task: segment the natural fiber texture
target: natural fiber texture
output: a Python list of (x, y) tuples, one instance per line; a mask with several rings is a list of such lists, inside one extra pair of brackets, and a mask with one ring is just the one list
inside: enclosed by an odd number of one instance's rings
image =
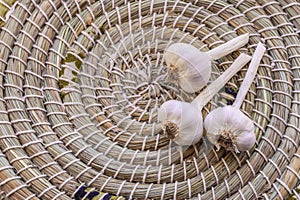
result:
[[(244, 199), (267, 198), (274, 199), (299, 198), (300, 166), (300, 6), (299, 0), (260, 1), (248, 0), (202, 0), (198, 1), (160, 0), (119, 1), (109, 0), (79, 0), (59, 1), (19, 0), (13, 7), (13, 1), (1, 1), (3, 27), (0, 32), (0, 168), (0, 194), (2, 199), (74, 199), (82, 190), (85, 200), (95, 190), (98, 199), (105, 199), (105, 193), (130, 199)], [(188, 94), (177, 87), (176, 82), (166, 80), (166, 66), (163, 60), (164, 50), (174, 42), (190, 43), (205, 52), (243, 33), (250, 33), (249, 43), (242, 49), (213, 63), (212, 81), (229, 66), (241, 52), (252, 54), (258, 42), (263, 42), (268, 47), (259, 68), (257, 77), (243, 103), (242, 110), (256, 122), (257, 145), (251, 150), (237, 155), (222, 149), (217, 152), (204, 140), (191, 147), (180, 148), (171, 143), (162, 133), (160, 124), (157, 120), (157, 110), (163, 102), (172, 99), (191, 101), (198, 94)], [(232, 103), (245, 74), (245, 67), (226, 86), (203, 110), (204, 118), (211, 109)], [(13, 11), (4, 17), (8, 10)]]

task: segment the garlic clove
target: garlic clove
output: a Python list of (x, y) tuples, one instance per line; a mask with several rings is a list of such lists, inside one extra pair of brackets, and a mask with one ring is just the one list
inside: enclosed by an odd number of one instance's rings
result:
[[(249, 130), (245, 131), (245, 130), (239, 134), (238, 135), (236, 144), (239, 151), (245, 151), (251, 149), (254, 145), (256, 141), (256, 138), (254, 132), (254, 126), (252, 123), (252, 130)], [(254, 134), (249, 134), (250, 132)]]
[(228, 150), (231, 150), (236, 152), (249, 150), (255, 143), (256, 137), (254, 130), (254, 126), (253, 121), (240, 111), (239, 109), (232, 106), (226, 106), (224, 107), (218, 108), (210, 112), (207, 116), (204, 121), (204, 127), (207, 133), (207, 137), (210, 142), (218, 147), (221, 146)]
[(164, 134), (170, 139), (177, 144), (181, 146), (191, 145), (195, 144), (200, 141), (203, 131), (203, 121), (201, 113), (192, 105), (190, 103), (173, 100), (169, 100), (162, 104), (158, 111), (158, 121), (162, 122)]
[(190, 76), (179, 79), (179, 84), (182, 89), (186, 92), (191, 93), (193, 93), (202, 89), (204, 84), (205, 86), (207, 83), (201, 75), (197, 74), (194, 75), (196, 76)]
[(182, 115), (181, 117), (182, 112), (182, 108), (180, 102), (176, 100), (169, 100), (162, 104), (160, 108), (159, 107), (158, 116), (158, 121), (160, 121), (162, 122), (168, 119), (170, 121), (174, 123), (177, 123), (181, 121)]

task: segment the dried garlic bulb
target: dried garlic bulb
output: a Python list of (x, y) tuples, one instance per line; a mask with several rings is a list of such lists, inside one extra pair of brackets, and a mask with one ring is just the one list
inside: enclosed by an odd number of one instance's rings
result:
[(228, 150), (237, 152), (241, 151), (245, 151), (249, 149), (255, 144), (256, 138), (254, 132), (254, 126), (253, 121), (240, 111), (240, 109), (233, 106), (225, 106), (216, 109), (209, 113), (209, 114), (205, 119), (205, 128), (207, 132), (207, 136), (208, 140), (216, 146), (218, 151), (221, 146)]
[(241, 54), (236, 60), (220, 77), (205, 88), (197, 97), (192, 103), (183, 102), (175, 100), (169, 100), (162, 104), (158, 111), (158, 120), (162, 123), (164, 134), (170, 139), (177, 144), (183, 146), (196, 144), (201, 139), (203, 131), (203, 123), (201, 111), (202, 109), (209, 101), (225, 84), (229, 80), (248, 62), (250, 61), (251, 57), (245, 54)]
[(227, 106), (220, 108), (218, 108), (209, 113), (204, 122), (204, 126), (207, 133), (207, 136), (210, 142), (214, 144), (218, 150), (221, 146), (228, 150), (237, 152), (244, 151), (251, 149), (255, 143), (256, 137), (254, 130), (255, 129), (253, 121), (242, 112), (240, 111), (240, 107), (255, 77), (260, 62), (265, 51), (263, 44), (259, 43), (253, 55), (253, 58), (250, 64), (243, 82), (242, 83), (233, 106)]
[(202, 52), (192, 45), (183, 43), (176, 43), (167, 48), (165, 55), (165, 61), (170, 70), (168, 73), (171, 78), (175, 77), (179, 84), (181, 88), (185, 91), (189, 93), (193, 93), (198, 91), (204, 87), (208, 82), (211, 75), (211, 60), (215, 60), (227, 55), (243, 46), (248, 43), (249, 38), (249, 34), (244, 34), (233, 39), (207, 52)]
[(189, 103), (175, 100), (171, 100), (164, 103), (160, 108), (158, 114), (158, 120), (163, 122), (163, 130), (167, 137), (172, 140), (177, 144), (182, 146), (195, 144), (201, 139), (203, 130), (203, 121), (202, 116), (196, 108)]
[(210, 59), (206, 53), (200, 51), (195, 47), (189, 44), (181, 43), (175, 43), (166, 50), (165, 59), (167, 65), (170, 69), (171, 76), (173, 79), (174, 75), (176, 79), (178, 79), (180, 87), (185, 91), (191, 93), (198, 91), (204, 87), (208, 82), (211, 75), (211, 63)]

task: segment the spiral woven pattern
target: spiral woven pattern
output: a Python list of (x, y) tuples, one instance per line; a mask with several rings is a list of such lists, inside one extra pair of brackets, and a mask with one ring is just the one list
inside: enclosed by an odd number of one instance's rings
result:
[[(95, 191), (102, 192), (99, 199), (104, 199), (104, 194), (117, 195), (113, 198), (144, 199), (271, 199), (300, 198), (298, 192), (300, 165), (300, 5), (299, 0), (227, 0), (174, 1), (170, 0), (99, 0), (80, 0), (58, 1), (21, 0), (14, 4), (10, 1), (0, 0), (2, 7), (11, 12), (3, 20), (0, 36), (0, 181), (1, 199), (74, 199), (82, 187), (90, 187), (89, 192), (81, 199), (88, 199), (89, 193)], [(258, 42), (262, 42), (267, 48), (260, 65), (257, 76), (240, 109), (255, 122), (257, 142), (253, 149), (239, 154), (208, 148), (205, 140), (187, 148), (180, 148), (170, 142), (162, 132), (161, 124), (157, 121), (157, 110), (164, 101), (174, 99), (191, 102), (198, 94), (187, 94), (174, 83), (166, 78), (167, 68), (163, 59), (165, 48), (176, 42), (190, 43), (204, 52), (245, 33), (250, 33), (250, 40), (244, 48), (214, 62), (211, 81), (217, 78), (242, 52), (252, 55)], [(214, 108), (232, 103), (245, 74), (245, 66), (203, 110), (204, 117)]]

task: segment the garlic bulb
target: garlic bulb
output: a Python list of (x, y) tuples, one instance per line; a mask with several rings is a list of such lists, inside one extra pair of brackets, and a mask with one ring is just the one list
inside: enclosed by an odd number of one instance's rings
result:
[(206, 85), (209, 80), (211, 73), (211, 62), (207, 54), (200, 51), (195, 47), (189, 44), (179, 43), (175, 43), (166, 50), (165, 59), (167, 65), (170, 69), (171, 75), (178, 79), (180, 87), (185, 91), (191, 93), (198, 91)]
[(159, 110), (158, 115), (158, 120), (162, 122), (164, 134), (166, 134), (166, 136), (177, 144), (182, 146), (195, 144), (201, 139), (203, 130), (203, 121), (201, 113), (193, 106), (189, 103), (175, 100), (170, 100), (162, 104)]
[(211, 143), (216, 145), (218, 151), (220, 148), (220, 146), (224, 147), (225, 149), (237, 152), (241, 151), (245, 151), (251, 148), (254, 144), (256, 140), (253, 121), (241, 112), (238, 108), (231, 106), (227, 106), (220, 108), (218, 108), (209, 113), (209, 114), (205, 119), (204, 126), (207, 133), (207, 138)]
[(252, 120), (239, 110), (244, 98), (246, 95), (252, 82), (255, 77), (258, 67), (263, 55), (265, 48), (261, 43), (259, 43), (253, 55), (253, 58), (250, 64), (245, 77), (242, 83), (233, 106), (227, 106), (220, 108), (214, 110), (208, 114), (204, 121), (204, 127), (207, 133), (207, 138), (212, 144), (216, 145), (218, 150), (221, 146), (228, 150), (237, 152), (249, 150), (254, 145), (256, 140), (256, 136), (254, 130), (254, 124)]
[(183, 146), (188, 145), (192, 145), (196, 143), (201, 139), (203, 130), (203, 123), (201, 111), (204, 105), (206, 105), (211, 98), (224, 86), (226, 82), (236, 74), (246, 63), (250, 61), (251, 57), (245, 54), (241, 54), (227, 70), (216, 80), (205, 88), (195, 99), (192, 103), (183, 102), (175, 100), (169, 100), (162, 104), (158, 111), (158, 121), (162, 122), (163, 129), (164, 133), (169, 138), (177, 144)]
[(170, 70), (169, 71), (169, 77), (173, 80), (174, 77), (178, 82), (182, 89), (187, 92), (190, 93), (196, 92), (200, 90), (208, 83), (211, 73), (211, 60), (215, 60), (220, 58), (238, 49), (243, 46), (248, 42), (249, 38), (249, 34), (244, 34), (229, 41), (207, 52), (202, 52), (192, 45), (183, 43), (176, 43), (167, 48), (165, 55), (165, 61)]

